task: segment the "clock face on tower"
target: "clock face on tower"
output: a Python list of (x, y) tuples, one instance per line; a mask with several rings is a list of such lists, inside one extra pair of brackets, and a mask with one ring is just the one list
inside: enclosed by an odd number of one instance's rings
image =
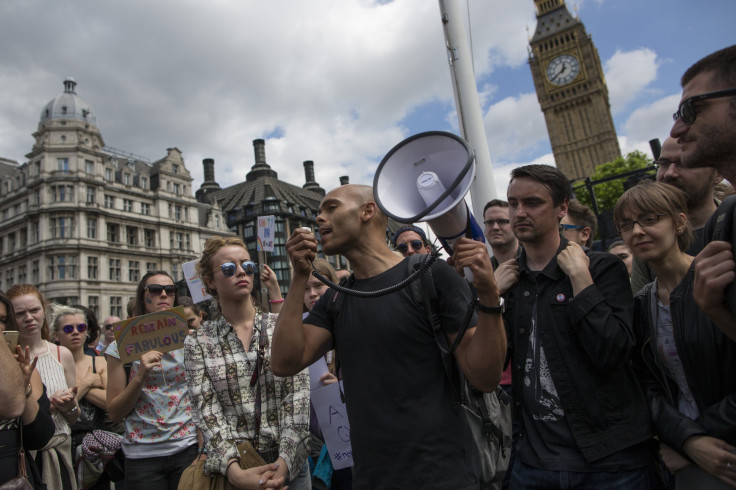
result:
[(553, 84), (559, 86), (565, 85), (573, 81), (578, 75), (580, 71), (580, 65), (578, 60), (574, 56), (567, 54), (563, 54), (552, 60), (547, 66), (546, 75), (548, 80)]

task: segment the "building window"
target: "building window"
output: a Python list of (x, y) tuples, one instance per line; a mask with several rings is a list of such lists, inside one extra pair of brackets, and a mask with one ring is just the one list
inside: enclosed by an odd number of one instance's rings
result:
[(181, 220), (182, 214), (182, 208), (180, 205), (176, 205), (174, 209), (175, 209), (175, 216), (174, 216), (177, 221), (180, 220)]
[(116, 316), (121, 318), (123, 317), (122, 310), (122, 297), (114, 296), (110, 296), (110, 316)]
[(14, 215), (17, 216), (21, 214), (21, 203), (17, 203), (14, 207)]
[(144, 215), (150, 215), (150, 205), (147, 203), (141, 203), (141, 214)]
[(219, 229), (220, 227), (220, 217), (221, 216), (217, 215), (215, 217), (215, 225), (216, 229)]
[(172, 165), (173, 173), (175, 174), (179, 174), (179, 166), (178, 164), (174, 164)]
[(53, 218), (50, 220), (51, 230), (51, 238), (71, 238), (73, 229), (73, 218), (69, 217), (61, 217), (57, 218)]
[(35, 189), (37, 190), (34, 190), (32, 195), (33, 197), (32, 201), (34, 205), (40, 205), (41, 203), (41, 194), (40, 189)]
[(123, 210), (127, 212), (132, 212), (133, 210), (133, 201), (129, 199), (123, 199)]
[(6, 290), (10, 288), (14, 283), (15, 285), (15, 275), (14, 268), (8, 268), (6, 272)]
[(117, 224), (107, 223), (107, 238), (108, 242), (115, 243), (119, 243), (119, 227)]
[(113, 281), (120, 282), (121, 278), (121, 270), (120, 259), (109, 258), (109, 280)]
[(40, 240), (40, 228), (39, 223), (37, 220), (31, 222), (31, 243), (38, 243)]
[(33, 262), (32, 260), (31, 275), (31, 282), (35, 284), (39, 282), (39, 260), (34, 260)]
[(180, 266), (178, 262), (172, 262), (172, 275), (175, 283), (176, 282), (180, 280), (179, 274), (180, 272)]
[(97, 232), (96, 234), (97, 226), (97, 219), (95, 218), (87, 218), (87, 238), (92, 239), (97, 239)]
[(28, 233), (26, 228), (24, 228), (19, 231), (19, 244), (21, 248), (25, 248), (27, 246), (28, 238)]
[(131, 282), (138, 283), (140, 280), (140, 267), (138, 261), (129, 261), (129, 281)]
[(56, 255), (58, 256), (50, 256), (48, 260), (49, 266), (49, 275), (51, 280), (58, 279), (62, 280), (65, 279), (72, 279), (76, 277), (76, 256)]
[(20, 265), (18, 268), (18, 284), (25, 284), (27, 281), (27, 266), (25, 265)]
[(141, 177), (140, 181), (141, 185), (141, 188), (145, 190), (148, 189), (148, 178), (146, 177)]
[(87, 306), (95, 315), (95, 316), (99, 317), (99, 297), (97, 296), (88, 296)]
[(8, 236), (8, 252), (11, 252), (15, 250), (16, 246), (15, 237), (15, 233), (9, 233)]
[(114, 208), (115, 197), (109, 195), (105, 195), (104, 200), (104, 204), (105, 208), (110, 208), (110, 209)]
[(90, 186), (89, 185), (86, 189), (86, 202), (89, 203), (93, 203), (96, 201), (96, 197), (95, 188)]
[(131, 174), (127, 173), (124, 173), (123, 176), (123, 181), (124, 185), (129, 186), (131, 185)]
[(69, 171), (69, 159), (67, 158), (57, 158), (57, 170), (60, 172), (64, 173), (68, 173)]
[(186, 250), (190, 250), (191, 249), (190, 242), (190, 234), (185, 234), (185, 246)]
[(136, 227), (128, 226), (126, 229), (127, 242), (129, 246), (130, 245), (134, 246), (138, 244), (138, 232)]
[(175, 183), (173, 184), (174, 194), (179, 195), (180, 193), (180, 185), (179, 183)]
[(147, 262), (146, 265), (146, 269), (147, 273), (154, 272), (158, 270), (158, 264), (154, 262)]
[(105, 180), (110, 181), (114, 180), (113, 179), (113, 170), (110, 168), (105, 168)]
[(94, 162), (90, 160), (85, 160), (85, 172), (91, 176), (95, 175), (94, 174)]
[(170, 248), (173, 249), (182, 250), (184, 246), (184, 234), (179, 232), (170, 232)]
[(88, 279), (94, 280), (98, 280), (98, 258), (90, 256), (88, 258)]
[(144, 232), (144, 242), (146, 247), (149, 248), (154, 248), (155, 246), (155, 230), (149, 229), (145, 229)]
[(53, 202), (71, 202), (73, 199), (73, 187), (70, 185), (56, 185), (51, 187), (52, 199)]

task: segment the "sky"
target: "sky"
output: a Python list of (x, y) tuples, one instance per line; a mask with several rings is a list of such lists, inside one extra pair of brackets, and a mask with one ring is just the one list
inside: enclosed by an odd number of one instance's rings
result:
[[(197, 190), (203, 179), (202, 158), (214, 158), (217, 183), (224, 187), (243, 181), (254, 162), (253, 139), (265, 139), (266, 160), (282, 180), (300, 186), (305, 182), (303, 161), (313, 160), (317, 182), (328, 191), (338, 186), (340, 176), (348, 175), (351, 183), (371, 184), (377, 166), (390, 149), (408, 136), (431, 129), (459, 133), (438, 2), (434, 0), (272, 0), (265, 2), (234, 0), (127, 0), (56, 2), (37, 0), (0, 0), (0, 157), (25, 163), (43, 107), (63, 91), (63, 79), (74, 76), (77, 94), (90, 103), (106, 145), (157, 161), (173, 146), (181, 150)], [(732, 22), (736, 15), (736, 0), (567, 0), (568, 9), (580, 17), (598, 50), (605, 73), (615, 125), (623, 154), (636, 149), (649, 153), (648, 140), (667, 136), (680, 96), (679, 78), (687, 67), (705, 55), (734, 43)], [(536, 25), (533, 0), (463, 0), (482, 112), (498, 197), (504, 197), (510, 169), (528, 163), (554, 163), (543, 117), (535, 93), (528, 61), (528, 40)]]

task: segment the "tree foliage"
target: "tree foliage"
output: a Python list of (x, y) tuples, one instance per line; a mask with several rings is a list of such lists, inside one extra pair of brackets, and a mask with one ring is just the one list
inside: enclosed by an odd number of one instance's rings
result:
[[(640, 151), (636, 150), (623, 157), (620, 157), (610, 162), (599, 165), (589, 179), (594, 182), (604, 178), (618, 175), (645, 168), (651, 165), (652, 160), (648, 155)], [(594, 185), (593, 188), (600, 212), (613, 208), (615, 204), (624, 191), (624, 183), (628, 175), (621, 178), (612, 180), (602, 183)], [(575, 193), (578, 200), (584, 204), (592, 208), (592, 200), (587, 189), (583, 186), (576, 189)]]

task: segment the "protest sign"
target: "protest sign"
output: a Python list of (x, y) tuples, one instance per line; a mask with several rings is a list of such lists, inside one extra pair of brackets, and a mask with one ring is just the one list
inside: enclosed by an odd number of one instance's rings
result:
[(212, 298), (206, 291), (205, 286), (198, 274), (196, 268), (197, 259), (193, 260), (193, 261), (182, 263), (182, 269), (192, 300), (195, 304)]
[(274, 252), (275, 216), (271, 215), (272, 216), (261, 216), (257, 217), (257, 251)]
[(331, 460), (334, 469), (340, 469), (353, 466), (352, 450), (350, 440), (350, 425), (348, 421), (346, 406), (341, 400), (340, 393), (340, 382), (322, 386), (311, 391), (311, 399)]
[(113, 325), (113, 329), (118, 346), (120, 360), (123, 364), (137, 360), (146, 352), (154, 350), (164, 353), (183, 347), (185, 338), (188, 333), (188, 328), (183, 307), (176, 307), (166, 310), (152, 313), (121, 321)]

